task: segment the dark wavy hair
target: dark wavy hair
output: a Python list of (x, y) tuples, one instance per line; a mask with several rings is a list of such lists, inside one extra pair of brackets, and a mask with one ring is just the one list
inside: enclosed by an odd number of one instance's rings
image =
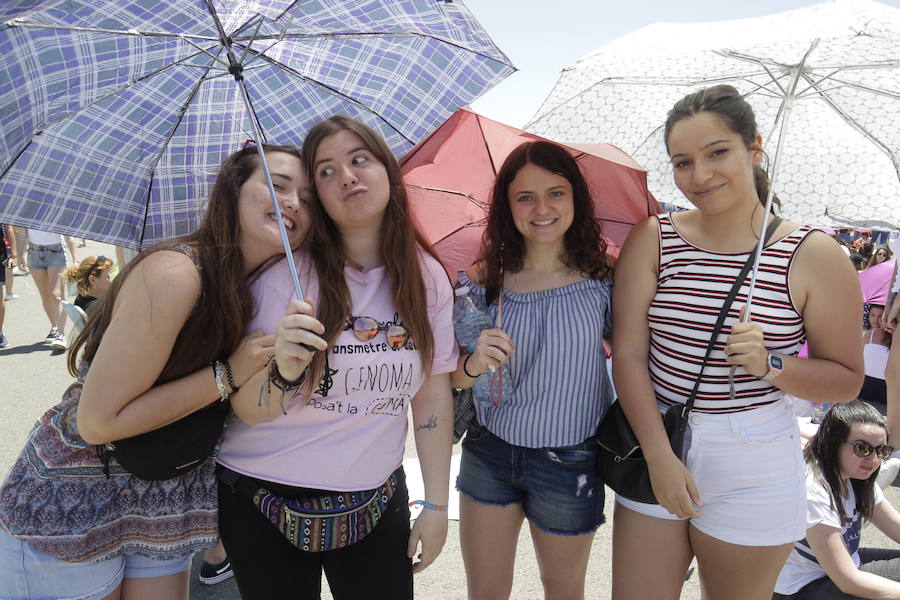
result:
[[(154, 385), (158, 385), (196, 371), (211, 361), (226, 357), (238, 347), (253, 311), (253, 301), (244, 267), (244, 258), (239, 246), (240, 234), (239, 203), (240, 189), (259, 166), (258, 147), (250, 146), (229, 155), (219, 168), (210, 196), (206, 213), (200, 227), (191, 234), (161, 243), (144, 251), (126, 266), (113, 281), (108, 291), (92, 307), (90, 318), (70, 349), (68, 367), (72, 376), (77, 374), (79, 348), (84, 347), (83, 358), (89, 361), (94, 357), (111, 318), (116, 299), (123, 285), (138, 264), (157, 249), (179, 243), (190, 245), (200, 259), (201, 292), (193, 311), (179, 333), (166, 364)], [(266, 153), (283, 152), (302, 160), (298, 148), (291, 146), (263, 145)]]
[[(672, 129), (678, 122), (703, 112), (708, 112), (720, 118), (730, 130), (739, 135), (748, 150), (754, 150), (758, 131), (754, 111), (738, 90), (732, 86), (723, 84), (710, 87), (688, 95), (679, 100), (668, 113), (665, 125), (664, 136), (667, 152), (669, 152), (669, 137)], [(764, 168), (758, 165), (753, 168), (754, 182), (757, 195), (761, 204), (765, 205), (770, 186), (769, 178)], [(773, 206), (781, 207), (781, 201), (777, 196), (773, 196)]]
[[(387, 172), (390, 194), (381, 228), (381, 256), (390, 279), (394, 304), (420, 354), (424, 371), (429, 373), (434, 353), (434, 341), (428, 313), (428, 299), (421, 266), (420, 252), (428, 253), (438, 261), (436, 253), (418, 227), (410, 209), (405, 186), (397, 159), (379, 134), (366, 125), (347, 116), (336, 115), (318, 123), (307, 134), (303, 147), (304, 162), (310, 178), (313, 201), (310, 206), (310, 234), (306, 245), (316, 269), (319, 285), (319, 295), (316, 308), (319, 320), (325, 327), (324, 339), (331, 345), (340, 333), (351, 313), (351, 297), (344, 275), (344, 267), (347, 258), (341, 233), (322, 205), (316, 186), (315, 165), (318, 148), (325, 139), (342, 131), (349, 131), (358, 137), (377, 160), (383, 164)], [(310, 366), (311, 377), (307, 378), (307, 389), (314, 390), (324, 372), (326, 353), (317, 351)]]
[[(838, 513), (842, 522), (846, 522), (849, 516), (845, 514), (842, 498), (845, 493), (841, 472), (840, 459), (840, 450), (849, 437), (853, 425), (876, 425), (887, 431), (887, 420), (872, 406), (861, 400), (854, 400), (850, 402), (834, 404), (823, 419), (817, 432), (809, 441), (804, 451), (804, 457), (807, 463), (815, 468), (815, 472), (830, 492), (832, 506)], [(850, 478), (849, 482), (855, 492), (857, 510), (864, 519), (869, 520), (874, 509), (874, 486), (880, 467), (864, 480)]]
[(573, 222), (564, 235), (564, 254), (560, 258), (567, 267), (592, 279), (603, 279), (611, 273), (606, 256), (607, 244), (603, 237), (600, 224), (594, 213), (594, 206), (587, 184), (578, 164), (565, 148), (548, 141), (533, 141), (521, 144), (512, 151), (502, 165), (495, 179), (480, 256), (476, 261), (479, 271), (480, 283), (490, 288), (502, 288), (503, 271), (518, 272), (524, 267), (525, 245), (524, 238), (515, 226), (512, 216), (509, 197), (509, 186), (520, 170), (527, 164), (532, 164), (564, 178), (572, 185), (574, 215)]

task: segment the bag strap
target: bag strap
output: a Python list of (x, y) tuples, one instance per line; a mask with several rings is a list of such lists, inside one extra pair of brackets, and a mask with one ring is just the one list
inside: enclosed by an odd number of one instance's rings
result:
[[(734, 282), (721, 310), (707, 346), (705, 356), (691, 393), (682, 411), (682, 416), (691, 411), (693, 407), (695, 398), (699, 388), (703, 372), (720, 333), (722, 326), (739, 291), (752, 267), (756, 252), (752, 251)], [(775, 231), (782, 222), (781, 218), (773, 215), (765, 233), (764, 245), (768, 243)]]

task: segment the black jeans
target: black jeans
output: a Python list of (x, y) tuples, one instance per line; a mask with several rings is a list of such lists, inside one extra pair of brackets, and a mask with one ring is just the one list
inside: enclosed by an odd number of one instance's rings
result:
[[(218, 489), (220, 536), (232, 565), (242, 599), (320, 600), (321, 582), (323, 568), (334, 600), (348, 600), (362, 598), (382, 598), (394, 600), (413, 599), (412, 560), (406, 555), (411, 525), (405, 476), (401, 471), (397, 486), (385, 512), (372, 532), (360, 541), (345, 548), (326, 552), (305, 552), (297, 548), (255, 507), (250, 499), (220, 481)], [(309, 497), (309, 491), (260, 480), (259, 485), (274, 493), (286, 497)]]
[[(900, 581), (900, 550), (861, 548), (859, 552), (860, 560), (860, 570), (875, 574), (890, 580)], [(811, 582), (792, 595), (773, 594), (773, 600), (863, 600), (856, 596), (852, 596), (841, 591), (833, 581), (826, 576)]]

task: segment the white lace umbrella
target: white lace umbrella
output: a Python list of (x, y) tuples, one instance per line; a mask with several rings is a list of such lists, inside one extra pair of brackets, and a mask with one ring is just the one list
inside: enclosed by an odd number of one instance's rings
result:
[(711, 23), (649, 25), (602, 47), (563, 71), (559, 81), (526, 129), (548, 138), (578, 142), (608, 142), (621, 148), (647, 169), (649, 188), (658, 200), (688, 207), (689, 203), (675, 187), (661, 134), (667, 111), (682, 96), (712, 84), (729, 83), (740, 90), (754, 108), (770, 161), (770, 179), (783, 204), (782, 216), (801, 223), (891, 228), (900, 227), (900, 10), (868, 0), (835, 0), (811, 7), (759, 18)]

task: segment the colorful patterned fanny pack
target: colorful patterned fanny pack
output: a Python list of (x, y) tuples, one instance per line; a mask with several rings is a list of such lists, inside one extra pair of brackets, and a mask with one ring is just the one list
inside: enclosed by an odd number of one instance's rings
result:
[(254, 484), (251, 490), (249, 479), (239, 476), (241, 481), (230, 480), (229, 475), (238, 475), (234, 472), (220, 473), (219, 478), (250, 498), (253, 503), (274, 526), (293, 544), (301, 550), (311, 552), (322, 552), (343, 548), (362, 540), (374, 529), (384, 512), (398, 484), (398, 468), (381, 487), (371, 490), (348, 492), (340, 492), (305, 498), (284, 498)]

